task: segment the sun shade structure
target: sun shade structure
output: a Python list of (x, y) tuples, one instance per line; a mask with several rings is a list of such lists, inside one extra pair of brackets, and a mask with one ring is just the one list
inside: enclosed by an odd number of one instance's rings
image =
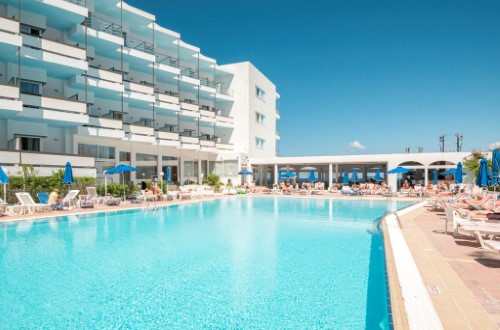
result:
[(69, 162), (67, 162), (65, 166), (65, 169), (62, 181), (64, 185), (65, 184), (72, 184), (74, 181), (73, 173), (71, 163)]
[(438, 184), (438, 177), (437, 170), (434, 169), (433, 172), (433, 184), (436, 185)]
[(414, 171), (411, 169), (398, 166), (398, 167), (395, 168), (387, 172), (389, 174), (406, 173)]
[(342, 183), (345, 184), (349, 184), (349, 182), (348, 173), (346, 172), (345, 171), (343, 175), (343, 179)]
[(498, 148), (497, 148), (493, 150), (492, 155), (492, 167), (491, 186), (495, 186), (499, 184), (500, 182), (499, 174), (500, 170), (500, 149)]
[(476, 185), (480, 187), (488, 187), (489, 182), (491, 175), (491, 174), (488, 167), (487, 161), (485, 158), (481, 159), (478, 174), (476, 181)]
[(250, 171), (246, 169), (245, 169), (241, 171), (237, 174), (244, 175), (252, 175), (254, 174)]
[[(107, 195), (107, 175), (110, 174), (122, 174), (126, 172), (137, 171), (137, 168), (127, 165), (120, 164), (120, 165), (105, 171), (103, 173), (105, 176), (105, 195)], [(125, 190), (124, 192), (124, 198), (125, 196)], [(122, 181), (123, 179), (123, 174), (122, 176)]]
[(452, 168), (454, 169), (449, 169), (440, 173), (443, 175), (455, 175), (456, 171), (456, 168)]
[(380, 171), (381, 170), (377, 169), (374, 179), (376, 182), (380, 182), (384, 180), (382, 178), (380, 172)]

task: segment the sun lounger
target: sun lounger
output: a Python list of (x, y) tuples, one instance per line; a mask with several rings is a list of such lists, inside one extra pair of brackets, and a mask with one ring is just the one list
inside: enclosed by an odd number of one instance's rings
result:
[(41, 204), (49, 205), (52, 210), (61, 210), (66, 208), (67, 210), (67, 205), (66, 205), (59, 203), (50, 205), (48, 204), (49, 198), (49, 194), (45, 192), (41, 192), (37, 193), (38, 200), (39, 200)]
[(21, 205), (20, 214), (32, 214), (37, 211), (42, 211), (46, 212), (51, 210), (51, 207), (47, 204), (36, 203), (28, 192), (20, 192), (19, 193), (15, 193), (15, 195)]
[(358, 192), (353, 189), (352, 188), (347, 186), (343, 186), (341, 190), (341, 194), (344, 195), (348, 195), (357, 196), (358, 194)]
[[(471, 233), (473, 233), (475, 237), (480, 244), (482, 248), (488, 249), (492, 249), (500, 251), (500, 241), (496, 241), (495, 238), (500, 235), (500, 224), (492, 223), (478, 223), (476, 224), (462, 225), (462, 230)], [(483, 237), (485, 235), (491, 235), (491, 240), (484, 240)]]
[(87, 194), (89, 198), (88, 197), (87, 202), (99, 204), (99, 203), (103, 203), (104, 205), (105, 198), (98, 195), (96, 187), (86, 187)]

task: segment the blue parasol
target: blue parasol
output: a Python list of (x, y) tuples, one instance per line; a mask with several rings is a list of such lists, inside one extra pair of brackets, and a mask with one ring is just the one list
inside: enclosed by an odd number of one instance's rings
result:
[(9, 178), (8, 177), (1, 167), (0, 168), (0, 184), (3, 184), (4, 186), (4, 193), (3, 198), (4, 196), (4, 200), (6, 203), (6, 186), (9, 182)]
[(454, 179), (455, 183), (461, 184), (463, 181), (463, 174), (462, 163), (460, 162), (458, 162), (456, 170), (454, 177), (455, 177)]
[[(125, 165), (121, 164), (117, 166), (108, 170), (104, 171), (103, 174), (105, 174), (105, 195), (107, 195), (107, 179), (106, 175), (109, 174), (118, 174), (118, 173), (122, 174), (126, 172), (137, 171), (137, 168), (127, 165)], [(124, 199), (125, 197), (125, 189), (124, 191)], [(123, 177), (122, 175), (122, 179), (123, 181)]]
[(252, 175), (254, 174), (250, 171), (246, 169), (245, 169), (241, 171), (237, 174), (244, 175)]
[(349, 180), (347, 170), (345, 173), (344, 171), (343, 178), (343, 182), (341, 183), (345, 184), (349, 184)]
[(484, 157), (483, 159), (481, 159), (477, 178), (476, 183), (477, 186), (482, 187), (487, 187), (491, 176), (488, 166), (487, 161)]
[(376, 182), (380, 182), (384, 180), (382, 178), (380, 172), (380, 171), (381, 170), (377, 169), (374, 179)]
[(71, 184), (75, 181), (74, 180), (71, 163), (69, 162), (67, 162), (65, 166), (65, 169), (62, 182), (64, 183), (62, 184)]
[(451, 168), (453, 169), (449, 169), (440, 173), (443, 175), (455, 175), (456, 171), (456, 168)]
[(435, 168), (433, 171), (433, 184), (436, 185), (438, 184), (438, 178), (437, 171)]
[(284, 173), (280, 176), (283, 178), (292, 178), (296, 177), (296, 174), (291, 172), (288, 172)]
[(309, 174), (309, 176), (308, 180), (312, 182), (318, 181), (317, 180), (317, 179), (315, 175), (315, 171), (313, 170), (311, 170)]
[(354, 168), (352, 172), (351, 181), (356, 182), (358, 181), (357, 169)]
[(389, 174), (406, 173), (414, 171), (411, 169), (398, 166), (398, 167), (395, 168), (387, 172)]

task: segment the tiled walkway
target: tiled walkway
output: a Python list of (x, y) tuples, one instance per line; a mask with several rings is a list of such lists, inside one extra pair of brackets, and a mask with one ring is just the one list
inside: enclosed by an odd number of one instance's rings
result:
[[(434, 303), (445, 329), (500, 329), (500, 254), (494, 251), (481, 249), (476, 241), (468, 235), (459, 235), (456, 239), (450, 233), (444, 234), (445, 217), (444, 212), (434, 212), (423, 209), (403, 218), (403, 232)], [(452, 225), (449, 223), (449, 231)]]

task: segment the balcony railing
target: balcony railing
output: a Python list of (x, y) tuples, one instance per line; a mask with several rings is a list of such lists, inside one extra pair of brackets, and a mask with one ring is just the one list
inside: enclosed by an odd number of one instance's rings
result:
[(128, 38), (126, 38), (125, 41), (125, 47), (127, 47), (133, 49), (152, 55), (154, 54), (154, 47), (152, 43), (149, 43), (145, 41), (141, 41)]
[(82, 25), (93, 29), (99, 31), (107, 33), (115, 36), (122, 37), (122, 29), (120, 25), (106, 20), (96, 16), (93, 14), (89, 13), (89, 17), (85, 19)]
[(199, 76), (198, 71), (192, 68), (181, 68), (181, 75), (196, 79), (198, 79)]
[(207, 78), (200, 78), (200, 81), (201, 85), (212, 88), (216, 89), (216, 82)]
[(156, 63), (159, 64), (164, 64), (169, 66), (178, 68), (179, 67), (179, 63), (177, 59), (171, 56), (159, 53), (157, 53), (155, 54), (156, 58)]
[(78, 5), (82, 7), (86, 7), (86, 0), (64, 0), (64, 1), (72, 3)]

